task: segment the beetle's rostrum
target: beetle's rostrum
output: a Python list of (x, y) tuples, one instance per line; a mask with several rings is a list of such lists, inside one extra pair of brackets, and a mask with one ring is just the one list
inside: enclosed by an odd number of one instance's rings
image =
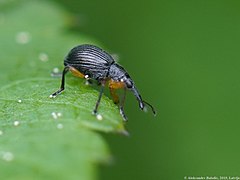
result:
[[(64, 68), (62, 73), (62, 77), (61, 86), (59, 90), (50, 95), (51, 98), (55, 98), (59, 94), (65, 89), (65, 74), (69, 71), (74, 75), (81, 78), (85, 78), (88, 81), (92, 80), (96, 80), (101, 86), (101, 88), (97, 102), (93, 111), (93, 115), (97, 115), (97, 112), (103, 92), (105, 86), (108, 85), (109, 89), (110, 89), (110, 93), (113, 99), (114, 103), (119, 105), (120, 113), (125, 121), (127, 118), (124, 112), (124, 103), (126, 95), (126, 90), (131, 90), (139, 103), (139, 107), (143, 110), (146, 103), (150, 108), (155, 116), (156, 113), (152, 105), (143, 100), (136, 87), (133, 81), (129, 75), (123, 67), (116, 63), (110, 54), (98, 47), (94, 45), (85, 44), (81, 45), (75, 47), (69, 52), (64, 61)], [(120, 101), (115, 89), (120, 89), (120, 88), (124, 90), (124, 92), (121, 101)]]

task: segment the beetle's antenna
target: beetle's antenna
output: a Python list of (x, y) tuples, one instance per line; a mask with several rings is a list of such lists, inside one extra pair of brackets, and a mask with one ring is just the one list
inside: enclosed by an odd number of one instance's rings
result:
[(151, 108), (154, 115), (155, 116), (156, 116), (156, 112), (153, 106), (147, 102), (143, 100), (143, 102), (149, 106)]

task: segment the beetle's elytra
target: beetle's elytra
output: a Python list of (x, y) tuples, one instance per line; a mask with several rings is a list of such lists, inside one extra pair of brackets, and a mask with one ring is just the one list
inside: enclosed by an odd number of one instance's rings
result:
[[(74, 75), (78, 77), (84, 78), (88, 81), (92, 79), (97, 81), (101, 86), (101, 88), (99, 96), (92, 114), (97, 114), (97, 110), (102, 96), (105, 85), (108, 85), (112, 97), (115, 104), (119, 104), (120, 113), (125, 121), (127, 118), (124, 112), (124, 103), (127, 89), (133, 92), (139, 104), (139, 107), (143, 110), (146, 104), (151, 108), (154, 116), (156, 113), (152, 105), (143, 100), (136, 87), (133, 81), (129, 75), (124, 68), (115, 62), (111, 55), (106, 52), (97, 46), (85, 44), (81, 45), (75, 47), (69, 52), (64, 61), (64, 69), (62, 73), (62, 77), (61, 86), (59, 90), (50, 95), (51, 98), (54, 98), (64, 90), (65, 86), (65, 74), (69, 71)], [(119, 102), (119, 98), (115, 90), (120, 88), (121, 88), (125, 91), (122, 98)]]

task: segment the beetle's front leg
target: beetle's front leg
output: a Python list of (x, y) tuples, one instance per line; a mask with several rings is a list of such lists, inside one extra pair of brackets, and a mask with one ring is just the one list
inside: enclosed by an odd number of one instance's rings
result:
[(63, 91), (64, 91), (65, 87), (65, 76), (68, 71), (69, 71), (69, 67), (67, 66), (66, 66), (63, 71), (62, 74), (62, 79), (60, 89), (55, 92), (48, 97), (53, 98), (54, 98)]
[(99, 83), (101, 83), (101, 89), (99, 95), (99, 96), (94, 109), (93, 112), (94, 115), (97, 115), (97, 112), (101, 99), (104, 89), (106, 82), (107, 81), (103, 80)]

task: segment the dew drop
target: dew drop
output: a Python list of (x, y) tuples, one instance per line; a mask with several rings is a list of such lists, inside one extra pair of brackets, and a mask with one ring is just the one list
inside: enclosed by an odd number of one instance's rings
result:
[(18, 121), (14, 121), (14, 126), (19, 126), (20, 124), (20, 122)]
[(63, 124), (59, 123), (58, 125), (57, 123), (57, 128), (59, 129), (63, 129)]
[(57, 119), (62, 116), (62, 113), (61, 112), (57, 112), (56, 114), (56, 112), (52, 112), (51, 114), (54, 119)]
[(58, 112), (57, 115), (59, 117), (63, 116), (62, 115), (62, 113)]
[(2, 157), (3, 160), (8, 161), (8, 162), (13, 160), (14, 159), (14, 155), (10, 152), (3, 152)]
[(45, 53), (40, 53), (39, 56), (40, 61), (45, 62), (49, 60), (48, 55)]
[(53, 67), (53, 73), (59, 73), (59, 71), (60, 73), (59, 68), (55, 67), (54, 69)]
[(103, 119), (102, 115), (99, 114), (96, 116), (97, 120), (101, 121)]
[(16, 42), (20, 44), (25, 44), (29, 43), (30, 39), (31, 39), (30, 34), (31, 33), (25, 32), (19, 32), (18, 34), (17, 32), (16, 38)]
[(51, 114), (54, 119), (57, 119), (58, 117), (56, 113), (54, 112), (51, 113)]

